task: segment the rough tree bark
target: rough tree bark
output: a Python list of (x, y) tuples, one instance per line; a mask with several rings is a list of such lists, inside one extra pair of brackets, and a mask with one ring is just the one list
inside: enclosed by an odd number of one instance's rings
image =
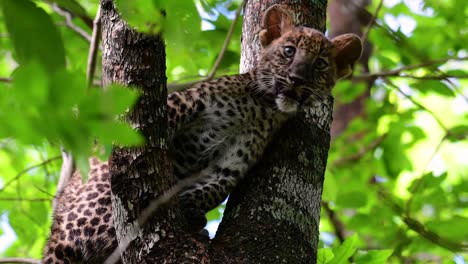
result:
[[(134, 108), (127, 117), (132, 126), (143, 134), (148, 142), (145, 146), (137, 148), (114, 148), (111, 159), (111, 174), (113, 218), (120, 246), (127, 236), (133, 239), (129, 246), (122, 255), (123, 263), (159, 263), (164, 260), (168, 263), (186, 263), (188, 258), (193, 263), (201, 263), (204, 257), (202, 245), (181, 230), (182, 218), (177, 206), (177, 199), (155, 213), (139, 232), (137, 228), (137, 219), (147, 205), (158, 196), (175, 184), (175, 178), (172, 173), (171, 164), (167, 157), (167, 130), (166, 101), (167, 95), (165, 69), (165, 50), (164, 43), (159, 36), (151, 36), (138, 33), (128, 27), (117, 13), (111, 0), (101, 0), (103, 48), (103, 77), (104, 85), (114, 82), (139, 88), (141, 96)], [(187, 255), (187, 248), (193, 250)]]
[[(166, 154), (166, 110), (165, 56), (163, 41), (157, 36), (149, 36), (137, 33), (129, 28), (116, 12), (112, 0), (101, 0), (103, 31), (103, 78), (106, 84), (113, 82), (139, 87), (142, 96), (128, 117), (128, 121), (147, 138), (148, 145), (138, 148), (117, 148), (112, 152), (111, 165), (114, 221), (120, 245), (128, 235), (133, 239), (126, 251), (122, 254), (124, 263), (315, 263), (316, 257), (322, 186), (330, 139), (329, 130), (332, 112), (332, 99), (317, 105), (312, 109), (299, 115), (288, 123), (277, 135), (278, 140), (269, 147), (263, 160), (255, 167), (247, 178), (232, 194), (226, 209), (224, 218), (214, 241), (182, 231), (183, 221), (176, 199), (158, 210), (138, 233), (136, 227), (137, 218), (148, 203), (175, 183)], [(269, 6), (278, 3), (287, 4), (296, 15), (298, 23), (325, 31), (326, 0), (265, 1), (249, 1), (246, 6), (243, 33), (242, 70), (246, 71), (255, 67), (259, 50), (258, 35), (262, 14)]]
[[(319, 231), (320, 206), (322, 189), (330, 139), (329, 130), (332, 112), (332, 98), (299, 115), (292, 120), (275, 136), (276, 140), (267, 150), (262, 160), (231, 195), (221, 224), (214, 242), (223, 244), (226, 251), (236, 253), (242, 256), (245, 263), (315, 263)], [(278, 1), (267, 0), (263, 1), (248, 1), (245, 8), (242, 40), (241, 71), (248, 71), (256, 66), (260, 50), (258, 36), (263, 12), (273, 4), (287, 4), (289, 9), (294, 13), (298, 24), (314, 28), (324, 32), (326, 16), (326, 0)]]

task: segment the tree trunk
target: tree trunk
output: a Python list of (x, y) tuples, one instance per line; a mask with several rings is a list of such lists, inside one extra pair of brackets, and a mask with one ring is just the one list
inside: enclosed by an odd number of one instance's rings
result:
[[(223, 245), (226, 252), (242, 256), (243, 263), (315, 263), (318, 242), (321, 195), (330, 139), (329, 131), (332, 113), (332, 98), (289, 121), (281, 131), (275, 136), (276, 140), (270, 145), (261, 161), (231, 195), (221, 224), (214, 243)], [(243, 28), (241, 68), (242, 72), (249, 71), (256, 66), (260, 50), (258, 36), (263, 12), (271, 5), (277, 3), (287, 4), (291, 11), (296, 15), (297, 23), (323, 31), (325, 30), (326, 0), (281, 1), (271, 1), (249, 1), (246, 6)]]
[(103, 76), (104, 86), (114, 82), (138, 88), (142, 95), (131, 113), (127, 116), (127, 120), (136, 129), (143, 134), (147, 142), (145, 146), (136, 148), (114, 148), (110, 162), (112, 194), (113, 218), (118, 240), (121, 247), (127, 237), (133, 240), (121, 256), (124, 263), (202, 263), (205, 256), (204, 244), (199, 243), (190, 236), (182, 231), (182, 217), (177, 205), (177, 199), (173, 199), (172, 203), (157, 210), (146, 224), (138, 231), (137, 219), (148, 204), (165, 191), (175, 184), (175, 178), (172, 173), (172, 166), (167, 157), (167, 147), (166, 143), (167, 133), (166, 101), (167, 95), (165, 69), (165, 52), (164, 43), (159, 36), (150, 36), (135, 32), (118, 15), (111, 0), (101, 0), (103, 35)]
[[(103, 31), (103, 74), (104, 84), (115, 82), (138, 87), (142, 94), (137, 104), (126, 119), (147, 138), (147, 145), (139, 148), (116, 148), (113, 152), (111, 163), (114, 223), (120, 246), (126, 237), (130, 237), (132, 242), (122, 255), (124, 263), (316, 263), (316, 257), (322, 186), (330, 138), (329, 133), (332, 111), (332, 98), (299, 115), (288, 123), (277, 135), (278, 139), (269, 147), (263, 159), (251, 172), (243, 183), (231, 194), (222, 224), (214, 240), (182, 232), (183, 221), (176, 199), (156, 212), (138, 233), (137, 218), (149, 203), (175, 183), (166, 154), (166, 98), (165, 57), (163, 41), (157, 36), (149, 36), (137, 33), (128, 27), (117, 14), (111, 0), (101, 0)], [(258, 33), (263, 12), (271, 5), (279, 2), (290, 3), (289, 7), (297, 15), (298, 23), (325, 31), (326, 0), (278, 1), (260, 1), (249, 1), (245, 8), (245, 17), (243, 30), (242, 71), (247, 71), (255, 67), (259, 53)]]

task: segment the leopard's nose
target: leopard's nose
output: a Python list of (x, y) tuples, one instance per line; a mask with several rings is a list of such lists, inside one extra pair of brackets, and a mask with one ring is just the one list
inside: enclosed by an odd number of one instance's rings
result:
[(295, 87), (305, 84), (305, 80), (301, 77), (297, 75), (293, 74), (289, 74), (288, 78), (291, 84)]

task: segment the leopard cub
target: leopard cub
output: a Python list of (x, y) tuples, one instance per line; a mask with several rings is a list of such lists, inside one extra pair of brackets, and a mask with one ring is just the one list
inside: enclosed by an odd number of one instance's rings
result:
[[(206, 223), (204, 214), (221, 203), (260, 158), (274, 134), (289, 117), (302, 108), (327, 99), (336, 80), (348, 76), (352, 71), (352, 66), (359, 57), (362, 49), (360, 39), (352, 34), (341, 35), (331, 40), (315, 29), (295, 25), (291, 15), (279, 5), (274, 5), (266, 11), (263, 21), (263, 29), (259, 34), (262, 50), (257, 68), (245, 74), (222, 77), (213, 81), (201, 82), (186, 90), (169, 94), (167, 103), (172, 141), (170, 148), (174, 161), (174, 173), (178, 179), (193, 177), (196, 181), (178, 195), (191, 229), (197, 233)], [(51, 234), (44, 253), (43, 263), (68, 263), (72, 262), (101, 263), (117, 245), (111, 215), (109, 171), (107, 164), (92, 160), (88, 184), (81, 184), (79, 177), (74, 177), (59, 198), (59, 205), (55, 211)]]

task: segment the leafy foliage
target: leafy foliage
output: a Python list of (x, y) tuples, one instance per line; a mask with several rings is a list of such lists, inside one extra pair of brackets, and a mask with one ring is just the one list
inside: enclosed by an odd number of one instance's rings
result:
[[(468, 105), (467, 22), (468, 7), (464, 0), (450, 0), (394, 1), (385, 4), (378, 15), (378, 26), (371, 29), (369, 37), (374, 49), (370, 62), (370, 71), (376, 79), (366, 104), (365, 115), (353, 120), (342, 134), (331, 143), (323, 196), (329, 207), (321, 211), (321, 248), (318, 253), (318, 263), (421, 263), (425, 261), (443, 263), (467, 257), (468, 193), (468, 165), (466, 161), (468, 145)], [(12, 239), (12, 243), (0, 243), (0, 255), (39, 258), (50, 226), (50, 205), (60, 167), (60, 145), (65, 146), (83, 160), (90, 154), (95, 140), (108, 146), (113, 142), (130, 145), (142, 142), (125, 124), (115, 122), (116, 117), (130, 107), (136, 98), (137, 93), (114, 86), (104, 91), (95, 87), (86, 88), (85, 76), (89, 43), (69, 26), (64, 17), (49, 6), (54, 3), (73, 14), (71, 22), (90, 35), (89, 23), (97, 10), (97, 2), (89, 0), (17, 0), (0, 2), (0, 166), (0, 242)], [(219, 53), (240, 1), (200, 0), (166, 1), (116, 1), (119, 9), (130, 24), (144, 31), (163, 32), (167, 46), (167, 74), (169, 83), (194, 81), (207, 75)], [(358, 67), (352, 80), (342, 81), (334, 90), (335, 97), (343, 102), (351, 102), (366, 92), (365, 75)], [(241, 26), (238, 22), (225, 55), (217, 71), (217, 75), (238, 73)], [(222, 215), (218, 209), (208, 214), (209, 220), (218, 220)], [(368, 8), (371, 13), (377, 8), (378, 0)], [(330, 218), (328, 210), (332, 211), (337, 219)], [(340, 232), (346, 237), (340, 244)]]

